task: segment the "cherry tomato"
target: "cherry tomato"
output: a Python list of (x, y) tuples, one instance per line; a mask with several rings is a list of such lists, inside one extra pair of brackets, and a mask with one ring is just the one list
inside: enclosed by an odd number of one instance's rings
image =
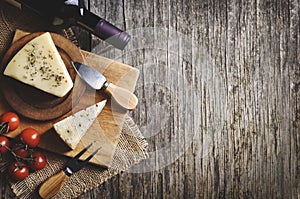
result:
[(0, 122), (2, 123), (5, 122), (9, 122), (9, 130), (12, 131), (16, 129), (19, 125), (20, 124), (20, 120), (17, 114), (12, 112), (7, 112), (3, 114), (2, 114), (0, 118)]
[(32, 128), (27, 128), (23, 130), (20, 134), (20, 139), (23, 143), (27, 144), (30, 147), (35, 147), (39, 144), (40, 138), (40, 133), (36, 130)]
[(15, 180), (22, 180), (26, 178), (29, 174), (29, 170), (25, 163), (21, 162), (14, 162), (10, 165), (9, 169), (9, 173), (11, 177)]
[(8, 149), (6, 148), (10, 146), (10, 142), (8, 138), (4, 136), (0, 135), (0, 154), (4, 154), (7, 153)]
[(24, 144), (20, 143), (17, 143), (13, 145), (12, 150), (16, 155), (22, 158), (27, 158), (29, 156), (29, 152)]
[(36, 170), (40, 170), (44, 168), (46, 166), (47, 162), (46, 157), (43, 152), (38, 151), (34, 151), (36, 152), (33, 152), (31, 156), (32, 156), (33, 160), (29, 165), (32, 169), (36, 171)]

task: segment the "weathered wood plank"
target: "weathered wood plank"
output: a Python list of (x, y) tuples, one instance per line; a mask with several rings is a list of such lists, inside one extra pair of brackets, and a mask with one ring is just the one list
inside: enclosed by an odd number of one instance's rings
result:
[[(300, 39), (299, 2), (295, 0), (278, 0), (274, 1), (256, 0), (227, 1), (207, 0), (202, 1), (164, 0), (117, 0), (113, 1), (89, 0), (88, 5), (92, 11), (132, 34), (132, 40), (124, 51), (114, 49), (98, 39), (86, 33), (78, 39), (83, 47), (94, 52), (136, 67), (141, 72), (136, 92), (140, 102), (137, 109), (131, 113), (149, 143), (150, 157), (138, 166), (113, 178), (98, 188), (86, 193), (78, 198), (238, 198), (299, 198), (300, 136), (300, 56), (299, 51)], [(13, 197), (7, 186), (2, 186), (1, 195), (7, 197)], [(82, 30), (76, 29), (78, 36)]]
[[(300, 73), (298, 49), (299, 45), (299, 3), (295, 1), (236, 1), (232, 0), (222, 1), (209, 0), (205, 1), (136, 1), (115, 1), (108, 4), (91, 1), (93, 9), (100, 12), (105, 8), (106, 18), (112, 21), (116, 20), (134, 35), (132, 43), (123, 53), (105, 47), (105, 51), (101, 50), (97, 39), (93, 38), (92, 45), (96, 52), (103, 53), (111, 58), (117, 58), (140, 69), (141, 75), (136, 92), (141, 102), (138, 108), (132, 114), (150, 143), (150, 161), (146, 161), (140, 169), (147, 170), (150, 163), (152, 170), (136, 174), (126, 172), (104, 185), (111, 188), (104, 190), (98, 189), (92, 192), (108, 198), (112, 198), (111, 192), (118, 192), (120, 198), (268, 198), (297, 198), (299, 191), (296, 185), (296, 176), (300, 176), (297, 170), (299, 154), (299, 85)], [(167, 149), (168, 144), (174, 144)]]

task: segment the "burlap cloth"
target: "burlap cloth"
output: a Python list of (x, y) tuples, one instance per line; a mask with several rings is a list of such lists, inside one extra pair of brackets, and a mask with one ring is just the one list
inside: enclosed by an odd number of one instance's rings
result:
[[(134, 121), (127, 115), (123, 127), (119, 142), (115, 151), (111, 167), (105, 170), (93, 165), (89, 165), (78, 172), (71, 176), (63, 188), (54, 198), (74, 198), (89, 190), (95, 188), (104, 182), (123, 171), (128, 169), (148, 156), (147, 149), (148, 144), (142, 135)], [(20, 29), (30, 32), (47, 30), (52, 31), (51, 27), (48, 27), (44, 22), (40, 21), (31, 15), (24, 13), (2, 1), (0, 1), (0, 32), (0, 55), (1, 57), (10, 44), (15, 30)], [(30, 174), (25, 180), (17, 182), (11, 182), (11, 188), (18, 198), (38, 198), (37, 190), (40, 184), (48, 178), (63, 169), (68, 159), (67, 157), (62, 156), (46, 152), (48, 160), (47, 166), (43, 170)]]

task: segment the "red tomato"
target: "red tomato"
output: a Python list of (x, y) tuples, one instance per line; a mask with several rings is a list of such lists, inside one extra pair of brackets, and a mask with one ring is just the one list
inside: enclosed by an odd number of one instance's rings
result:
[(26, 178), (29, 174), (29, 170), (25, 163), (21, 162), (14, 162), (10, 165), (9, 169), (9, 173), (11, 177), (15, 180), (22, 180)]
[(40, 133), (36, 130), (32, 128), (27, 128), (23, 130), (20, 135), (20, 140), (24, 143), (28, 145), (30, 147), (35, 147), (39, 144), (40, 138)]
[(47, 162), (46, 157), (43, 153), (39, 151), (34, 151), (36, 152), (33, 152), (31, 156), (32, 156), (33, 160), (29, 165), (32, 169), (36, 171), (36, 170), (40, 170), (44, 168), (46, 166)]
[(4, 154), (7, 153), (8, 149), (6, 148), (10, 146), (10, 142), (8, 138), (4, 136), (0, 135), (0, 154)]
[(2, 114), (0, 118), (0, 122), (2, 123), (5, 122), (9, 122), (9, 130), (12, 131), (16, 129), (19, 125), (20, 124), (20, 120), (17, 114), (12, 112), (7, 112), (3, 114)]
[(27, 147), (23, 145), (25, 144), (19, 143), (17, 143), (13, 145), (12, 150), (16, 155), (23, 158), (27, 158), (29, 155), (29, 151), (25, 148)]

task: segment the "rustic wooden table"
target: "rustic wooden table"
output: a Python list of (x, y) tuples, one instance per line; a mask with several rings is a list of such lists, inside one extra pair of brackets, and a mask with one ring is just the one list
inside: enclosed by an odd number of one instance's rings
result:
[[(300, 197), (299, 185), (300, 107), (300, 57), (298, 53), (300, 46), (300, 16), (299, 2), (290, 0), (267, 1), (259, 0), (244, 0), (240, 1), (222, 0), (155, 1), (141, 0), (90, 0), (88, 4), (89, 9), (132, 34), (132, 40), (124, 51), (116, 50), (89, 34), (76, 28), (81, 47), (92, 52), (132, 65), (140, 70), (140, 76), (137, 86), (136, 93), (140, 100), (140, 104), (131, 114), (149, 143), (149, 159), (130, 170), (113, 178), (96, 189), (82, 195), (80, 199), (97, 198), (294, 198)], [(8, 186), (2, 186), (2, 194), (3, 198), (14, 196)]]

